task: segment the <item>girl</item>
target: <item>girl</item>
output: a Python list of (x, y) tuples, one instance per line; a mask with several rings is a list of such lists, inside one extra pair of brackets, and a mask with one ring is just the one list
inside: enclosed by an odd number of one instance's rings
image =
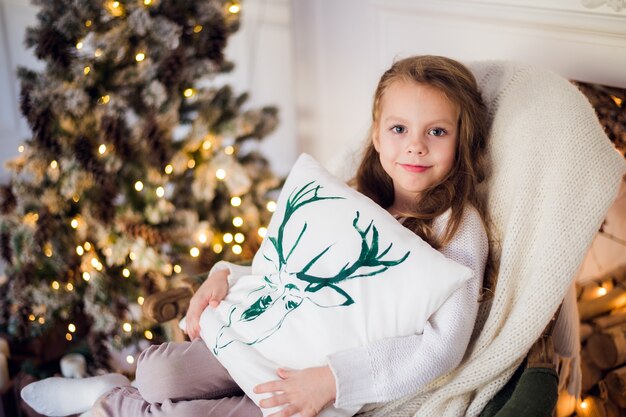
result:
[[(354, 181), (356, 188), (387, 210), (403, 224), (450, 258), (474, 270), (473, 278), (451, 296), (430, 319), (422, 334), (381, 340), (359, 348), (330, 355), (326, 366), (299, 370), (277, 369), (278, 379), (257, 386), (254, 392), (270, 394), (259, 404), (264, 408), (283, 406), (273, 417), (298, 415), (314, 417), (329, 403), (342, 407), (354, 404), (387, 402), (412, 393), (432, 380), (453, 370), (463, 358), (474, 324), (488, 256), (488, 244), (484, 211), (477, 196), (476, 186), (484, 180), (484, 155), (487, 132), (487, 114), (473, 75), (461, 64), (451, 59), (434, 56), (417, 56), (396, 62), (380, 79), (374, 98), (370, 137)], [(22, 397), (38, 411), (50, 415), (65, 415), (93, 408), (97, 416), (192, 416), (247, 417), (262, 416), (261, 411), (236, 385), (199, 338), (199, 317), (207, 306), (216, 307), (229, 291), (229, 280), (247, 274), (248, 268), (220, 262), (192, 298), (186, 320), (190, 341), (149, 347), (138, 359), (135, 387), (110, 375), (82, 380), (47, 379), (27, 386), (22, 392)], [(59, 393), (74, 386), (81, 390), (81, 397), (73, 395), (72, 408), (59, 406)]]

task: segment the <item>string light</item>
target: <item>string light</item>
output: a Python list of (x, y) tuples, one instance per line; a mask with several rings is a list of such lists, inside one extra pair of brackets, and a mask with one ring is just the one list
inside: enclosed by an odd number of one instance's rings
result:
[(23, 218), (24, 223), (25, 223), (28, 225), (34, 226), (37, 222), (39, 218), (39, 217), (38, 213), (28, 212)]
[(277, 205), (275, 201), (269, 201), (266, 206), (266, 207), (269, 212), (275, 212)]
[(91, 244), (89, 242), (85, 242), (83, 245), (85, 249), (85, 250), (89, 251), (91, 248)]
[(92, 258), (91, 263), (93, 267), (100, 271), (103, 269), (103, 265), (101, 264), (97, 258)]
[(125, 322), (122, 327), (124, 331), (129, 333), (130, 332), (132, 331), (132, 325), (130, 324), (131, 323)]
[(65, 335), (67, 341), (72, 341), (73, 337), (70, 333), (66, 333), (66, 337)]
[(207, 242), (207, 237), (206, 233), (202, 232), (201, 232), (198, 237), (198, 241), (203, 244)]
[(241, 205), (242, 201), (240, 197), (236, 196), (231, 198), (230, 202), (233, 207), (238, 207)]
[(122, 272), (122, 274), (125, 278), (129, 278), (130, 276), (130, 270), (128, 268), (124, 268)]
[(135, 253), (131, 251), (130, 253), (129, 251), (129, 257), (133, 262), (136, 258), (136, 254)]
[(135, 58), (137, 62), (141, 62), (146, 58), (145, 53), (141, 52), (136, 54)]
[(45, 322), (45, 318), (43, 317), (39, 317), (38, 322), (43, 325)]
[(235, 217), (234, 219), (233, 217), (232, 224), (236, 227), (241, 227), (243, 224), (244, 223), (242, 218), (240, 217)]
[(239, 243), (243, 243), (245, 239), (245, 236), (241, 233), (236, 233), (234, 237), (235, 242)]
[(84, 248), (80, 245), (76, 247), (76, 253), (80, 256), (82, 256), (84, 253)]
[(18, 148), (18, 152), (21, 153), (22, 153), (26, 150), (25, 149), (24, 145), (20, 145)]
[(100, 57), (103, 53), (102, 49), (98, 48), (94, 51), (94, 56), (96, 57)]
[(144, 5), (148, 6), (152, 4), (152, 0), (144, 0)]
[(224, 150), (225, 154), (228, 155), (232, 155), (234, 152), (234, 147), (229, 145)]
[(50, 242), (47, 242), (44, 246), (44, 254), (48, 257), (52, 257), (53, 253), (52, 246)]
[(36, 317), (32, 314), (29, 315), (29, 320), (31, 321), (35, 321)]
[(239, 4), (233, 4), (229, 6), (228, 10), (231, 14), (235, 14), (239, 13), (241, 9)]
[(153, 335), (151, 331), (149, 330), (145, 330), (144, 333), (144, 335), (147, 340), (151, 340), (153, 339)]
[(69, 283), (66, 285), (66, 289), (69, 291), (73, 291), (74, 287), (72, 283)]
[(233, 240), (233, 235), (230, 233), (225, 233), (223, 237), (223, 241), (228, 244), (232, 242)]
[(79, 222), (77, 218), (75, 218), (71, 220), (71, 224), (70, 222), (72, 228), (77, 229), (79, 225)]
[(54, 161), (51, 161), (50, 166), (51, 168), (56, 169), (58, 166), (58, 164), (56, 160), (52, 160)]
[(221, 169), (217, 169), (215, 174), (218, 179), (221, 180), (225, 179), (226, 175), (226, 171), (220, 168)]
[(202, 31), (203, 29), (202, 25), (196, 25), (193, 30), (195, 32), (193, 33), (198, 33)]
[(238, 255), (242, 253), (242, 247), (239, 245), (233, 245), (232, 250), (236, 255)]
[(183, 93), (185, 97), (190, 98), (188, 97), (192, 97), (195, 94), (195, 90), (191, 88), (186, 88)]
[(84, 45), (82, 41), (79, 41), (76, 45), (76, 49), (80, 50), (81, 49), (82, 49)]
[(615, 103), (618, 107), (622, 107), (623, 99), (613, 95), (610, 95), (611, 98)]
[(137, 299), (137, 301), (140, 306), (143, 305), (145, 300), (144, 297), (140, 296)]
[(107, 148), (105, 144), (101, 144), (98, 149), (99, 154), (103, 155), (106, 151)]
[(196, 257), (198, 257), (200, 253), (200, 250), (196, 247), (192, 247), (190, 250), (190, 255), (195, 258)]
[(182, 269), (183, 268), (179, 265), (178, 264), (174, 265), (174, 272), (178, 274), (181, 273)]
[(588, 406), (588, 404), (586, 400), (583, 400), (580, 404), (580, 408), (582, 409), (586, 409)]
[(126, 358), (127, 363), (132, 364), (134, 363), (134, 357), (132, 355), (128, 355)]
[(217, 243), (213, 245), (213, 251), (217, 254), (221, 253), (223, 250), (223, 246), (221, 244)]
[(124, 13), (119, 1), (113, 1), (110, 5), (109, 9), (112, 15), (118, 17), (123, 15)]
[(88, 75), (90, 73), (91, 69), (89, 66), (85, 66), (83, 71), (84, 73), (84, 75)]
[(165, 193), (165, 191), (163, 187), (159, 186), (156, 190), (156, 195), (159, 197), (163, 197)]
[(142, 190), (144, 186), (142, 182), (141, 181), (137, 181), (134, 186), (134, 187), (136, 190), (137, 191), (142, 191)]
[(202, 146), (204, 150), (209, 150), (212, 146), (211, 140), (207, 139), (205, 141), (204, 139)]
[(104, 105), (108, 104), (110, 100), (110, 96), (108, 95), (104, 95), (98, 99), (98, 104), (103, 105)]
[(77, 203), (78, 202), (80, 201), (80, 196), (76, 194), (74, 196), (73, 194), (72, 200)]
[(173, 166), (170, 164), (169, 164), (164, 168), (164, 172), (169, 175), (170, 174), (173, 172)]
[(87, 27), (91, 27), (92, 23), (92, 21), (91, 20), (87, 20), (86, 22), (85, 20), (85, 26)]
[(68, 330), (69, 332), (74, 333), (76, 330), (76, 326), (73, 324), (71, 322), (68, 326)]
[(59, 282), (55, 281), (54, 280), (51, 284), (51, 286), (54, 290), (58, 290), (60, 287), (60, 286)]
[(187, 164), (187, 165), (189, 169), (193, 169), (194, 168), (196, 164), (195, 160), (191, 159), (190, 159)]
[(265, 237), (267, 233), (267, 229), (264, 227), (260, 227), (257, 232), (260, 237), (263, 238)]
[(87, 272), (83, 272), (82, 277), (84, 281), (89, 282), (91, 277), (89, 273)]

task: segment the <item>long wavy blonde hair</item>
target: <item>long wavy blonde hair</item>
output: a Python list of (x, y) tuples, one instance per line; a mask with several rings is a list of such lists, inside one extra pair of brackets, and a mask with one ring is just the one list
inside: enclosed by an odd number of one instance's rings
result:
[[(423, 191), (408, 212), (400, 214), (405, 218), (403, 224), (421, 237), (435, 248), (440, 248), (450, 241), (458, 229), (466, 204), (471, 203), (478, 211), (488, 231), (489, 229), (484, 204), (479, 197), (477, 186), (486, 178), (486, 143), (489, 127), (487, 111), (473, 74), (462, 64), (452, 59), (439, 56), (424, 55), (407, 58), (396, 62), (381, 77), (374, 96), (369, 141), (353, 182), (358, 190), (386, 209), (394, 203), (394, 189), (392, 180), (381, 165), (379, 155), (374, 146), (373, 138), (379, 128), (382, 99), (389, 86), (398, 81), (418, 83), (431, 86), (439, 90), (459, 109), (458, 132), (458, 141), (454, 166), (448, 175), (440, 182)], [(450, 219), (441, 237), (436, 235), (432, 226), (434, 219), (448, 210), (452, 210)], [(485, 287), (492, 288), (492, 282), (485, 282)]]

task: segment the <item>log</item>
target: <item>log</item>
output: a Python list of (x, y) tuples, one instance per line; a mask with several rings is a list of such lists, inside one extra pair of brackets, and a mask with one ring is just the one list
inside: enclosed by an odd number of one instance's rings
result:
[(620, 417), (620, 411), (618, 407), (609, 400), (605, 400), (596, 396), (588, 396), (581, 401), (576, 408), (576, 413), (577, 417)]
[(592, 320), (592, 324), (597, 330), (601, 330), (621, 324), (626, 322), (626, 312), (621, 312), (619, 313), (615, 313), (607, 315), (601, 316)]
[[(617, 284), (612, 290), (608, 291), (606, 295), (588, 300), (582, 300), (578, 303), (578, 307), (581, 320), (587, 320), (615, 309), (626, 306), (626, 291)], [(605, 281), (612, 280), (617, 283), (626, 284), (626, 264), (616, 268), (598, 279), (598, 281)]]
[(555, 408), (556, 417), (569, 417), (575, 412), (577, 404), (577, 400), (576, 396), (569, 394), (566, 389), (559, 392), (559, 394)]
[(586, 348), (592, 361), (602, 370), (611, 369), (616, 367), (626, 362), (626, 323), (625, 323), (605, 329), (601, 332), (592, 334), (587, 341)]
[(581, 353), (581, 373), (582, 379), (581, 384), (581, 388), (583, 392), (589, 391), (592, 388), (601, 380), (602, 376), (602, 372), (595, 364), (591, 359), (587, 350), (587, 347), (584, 347)]
[(585, 323), (581, 323), (580, 328), (580, 339), (581, 343), (585, 341), (594, 333), (594, 329), (592, 325)]
[(577, 297), (579, 301), (585, 301), (594, 299), (604, 295), (613, 289), (614, 287), (613, 281), (610, 278), (609, 280), (599, 281), (592, 281), (587, 283), (583, 285), (579, 288)]
[(609, 398), (617, 405), (622, 408), (626, 408), (626, 366), (617, 369), (610, 372), (606, 375), (605, 380)]

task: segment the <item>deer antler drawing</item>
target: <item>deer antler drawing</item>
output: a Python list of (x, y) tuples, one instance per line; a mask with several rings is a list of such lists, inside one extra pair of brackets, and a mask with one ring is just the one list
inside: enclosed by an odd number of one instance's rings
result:
[[(284, 236), (285, 230), (293, 214), (304, 205), (325, 200), (344, 199), (340, 197), (324, 197), (319, 195), (321, 187), (313, 181), (292, 192), (287, 201), (284, 215), (276, 236), (267, 236), (275, 251), (276, 260), (265, 252), (264, 257), (276, 267), (276, 273), (264, 276), (264, 284), (249, 294), (262, 293), (248, 306), (237, 305), (231, 308), (227, 322), (218, 333), (213, 351), (217, 355), (219, 351), (236, 341), (250, 345), (254, 345), (266, 339), (279, 330), (287, 316), (307, 300), (320, 307), (327, 308), (331, 307), (348, 306), (356, 301), (338, 285), (348, 280), (377, 275), (405, 261), (409, 255), (409, 250), (400, 259), (390, 260), (383, 259), (391, 249), (394, 243), (390, 243), (381, 253), (379, 245), (379, 232), (372, 220), (364, 230), (359, 227), (360, 214), (357, 210), (352, 225), (361, 237), (361, 246), (358, 258), (353, 262), (348, 262), (332, 277), (323, 277), (310, 274), (311, 269), (328, 251), (333, 245), (332, 243), (310, 260), (300, 271), (290, 272), (286, 271), (287, 262), (305, 234), (307, 227), (307, 221), (302, 227), (292, 247), (287, 251), (284, 247)], [(320, 300), (316, 300), (315, 294), (324, 288), (333, 290), (345, 299), (342, 303), (329, 305)], [(253, 326), (255, 336), (246, 341), (233, 337), (229, 329), (243, 326)], [(263, 315), (264, 328), (257, 322), (251, 323)], [(240, 335), (247, 332), (233, 332)]]

